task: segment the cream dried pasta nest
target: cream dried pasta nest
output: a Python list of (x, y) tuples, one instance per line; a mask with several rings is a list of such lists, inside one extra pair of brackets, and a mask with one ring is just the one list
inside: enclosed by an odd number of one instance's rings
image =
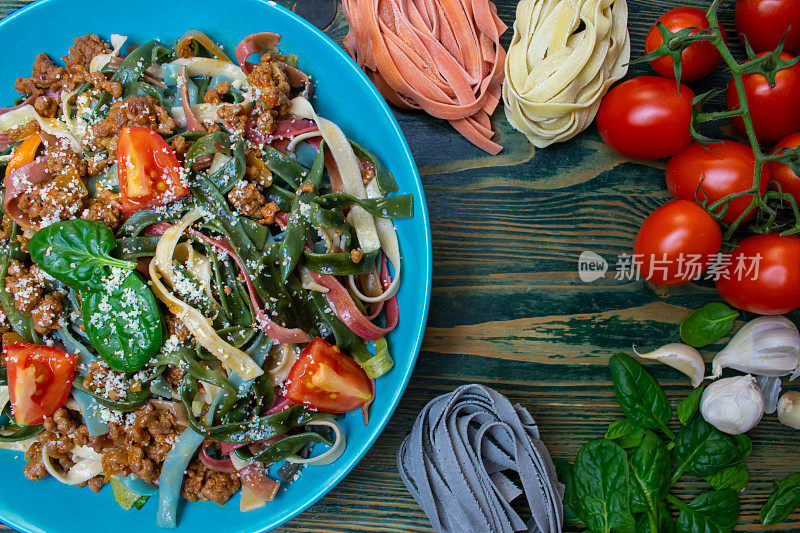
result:
[(630, 53), (629, 35), (627, 29), (627, 5), (625, 0), (523, 0), (518, 4), (513, 38), (505, 63), (505, 80), (502, 91), (507, 119), (514, 128), (522, 132), (534, 146), (541, 148), (570, 139), (588, 127), (594, 118), (602, 98), (610, 86), (626, 74)]

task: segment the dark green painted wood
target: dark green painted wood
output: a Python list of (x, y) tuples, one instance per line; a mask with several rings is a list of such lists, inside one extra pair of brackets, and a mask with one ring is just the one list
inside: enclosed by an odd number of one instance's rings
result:
[[(416, 113), (395, 111), (421, 170), (431, 213), (434, 248), (434, 285), (426, 339), (413, 379), (387, 429), (359, 466), (327, 496), (280, 531), (430, 531), (429, 523), (401, 483), (395, 465), (395, 451), (419, 410), (432, 398), (468, 381), (485, 383), (528, 407), (539, 422), (543, 437), (555, 456), (572, 458), (582, 443), (603, 434), (608, 423), (619, 416), (606, 365), (609, 354), (638, 345), (646, 349), (677, 340), (677, 324), (689, 311), (717, 298), (711, 284), (694, 284), (657, 292), (643, 283), (607, 279), (586, 285), (577, 278), (577, 258), (582, 250), (592, 250), (609, 258), (630, 251), (637, 229), (648, 213), (667, 199), (662, 165), (629, 162), (605, 148), (593, 128), (569, 143), (534, 152), (523, 136), (511, 130), (500, 109), (492, 119), (505, 150), (497, 157), (486, 156), (457, 135), (447, 123)], [(771, 482), (800, 466), (797, 433), (782, 426), (771, 415), (751, 434), (755, 447), (749, 465), (753, 480), (741, 497), (743, 514), (739, 530), (762, 531), (756, 515), (771, 489)], [(675, 0), (628, 0), (633, 54), (641, 54), (645, 32), (661, 12), (680, 4)], [(687, 380), (668, 368), (651, 364), (650, 368), (665, 387), (674, 404), (689, 392)], [(326, 32), (340, 42), (347, 30), (341, 9)], [(497, 0), (499, 14), (511, 27), (516, 0)], [(721, 14), (733, 45), (732, 0), (726, 0)], [(686, 497), (702, 488), (699, 479), (680, 484), (675, 492)], [(0, 14), (6, 14), (27, 2), (0, 0)], [(800, 530), (800, 513), (775, 530)], [(648, 66), (632, 67), (632, 74), (648, 73)], [(710, 82), (724, 84), (725, 76), (717, 72)], [(708, 2), (695, 0), (680, 3), (704, 7)], [(504, 35), (504, 46), (511, 40), (511, 29)]]

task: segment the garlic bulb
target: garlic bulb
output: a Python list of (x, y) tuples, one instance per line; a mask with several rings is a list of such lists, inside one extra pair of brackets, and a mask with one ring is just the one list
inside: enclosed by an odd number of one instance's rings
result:
[(690, 377), (693, 387), (697, 388), (703, 380), (705, 375), (705, 363), (700, 353), (694, 348), (688, 345), (680, 343), (672, 343), (650, 352), (641, 354), (637, 352), (634, 346), (634, 352), (640, 357), (647, 359), (653, 359), (672, 367)]
[(789, 320), (782, 316), (763, 316), (750, 321), (737, 332), (725, 348), (716, 355), (712, 362), (712, 378), (718, 378), (725, 367), (756, 375), (778, 377), (790, 374), (800, 365), (800, 335), (796, 326)]
[(731, 434), (740, 434), (748, 431), (758, 424), (764, 413), (764, 398), (757, 386), (755, 378), (749, 375), (718, 380), (707, 387), (702, 396), (700, 404), (700, 410), (705, 420), (723, 432)]
[(800, 429), (800, 392), (796, 391), (791, 391), (784, 394), (780, 399), (778, 403), (778, 417), (780, 422), (785, 425), (796, 429)]

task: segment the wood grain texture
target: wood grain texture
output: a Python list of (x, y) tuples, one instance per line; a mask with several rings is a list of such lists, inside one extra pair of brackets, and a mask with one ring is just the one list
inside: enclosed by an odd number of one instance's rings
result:
[[(428, 329), (414, 377), (387, 429), (357, 468), (321, 501), (280, 529), (287, 532), (430, 531), (429, 522), (400, 482), (395, 463), (396, 450), (421, 408), (434, 397), (467, 382), (485, 383), (527, 407), (538, 421), (544, 439), (556, 457), (573, 458), (582, 442), (602, 436), (608, 423), (620, 416), (606, 365), (609, 354), (629, 350), (634, 343), (646, 349), (677, 340), (677, 324), (689, 311), (718, 298), (709, 282), (656, 291), (644, 283), (607, 278), (586, 284), (577, 277), (577, 257), (586, 249), (610, 259), (631, 250), (636, 231), (646, 216), (669, 198), (664, 186), (663, 163), (631, 162), (605, 148), (594, 127), (570, 142), (534, 152), (523, 136), (508, 126), (501, 108), (492, 119), (504, 151), (494, 158), (479, 151), (453, 131), (447, 123), (421, 114), (395, 110), (421, 171), (433, 224), (434, 280)], [(756, 514), (771, 490), (772, 481), (800, 468), (798, 434), (769, 417), (751, 434), (755, 449), (748, 463), (753, 480), (742, 496), (741, 531), (763, 531)], [(680, 4), (706, 7), (706, 1), (628, 0), (633, 55), (641, 55), (645, 32), (661, 12)], [(674, 405), (690, 391), (687, 380), (667, 367), (648, 365), (664, 386)], [(340, 9), (326, 32), (340, 43), (347, 27)], [(516, 0), (497, 0), (499, 15), (512, 26)], [(700, 480), (689, 480), (676, 487), (677, 495), (689, 497), (704, 487)], [(733, 39), (732, 0), (727, 0), (720, 15)], [(800, 513), (770, 531), (800, 531)], [(0, 0), (0, 14), (7, 14), (26, 2)], [(726, 77), (719, 71), (707, 82), (696, 84), (699, 92), (710, 83), (723, 84)], [(648, 66), (632, 67), (632, 75), (648, 73)], [(511, 29), (502, 38), (506, 47), (511, 37)]]

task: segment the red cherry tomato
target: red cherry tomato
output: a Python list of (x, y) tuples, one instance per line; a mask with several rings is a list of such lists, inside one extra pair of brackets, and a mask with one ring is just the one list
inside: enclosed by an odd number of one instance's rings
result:
[(681, 151), (691, 142), (689, 130), (691, 115), (691, 102), (695, 95), (688, 87), (681, 85), (679, 93), (674, 80), (653, 76), (644, 76), (628, 80), (611, 89), (602, 101), (597, 116), (597, 126), (603, 141), (616, 151), (628, 157), (638, 159), (657, 159), (671, 156)]
[(676, 285), (696, 278), (708, 268), (721, 247), (721, 231), (716, 221), (701, 207), (691, 200), (675, 200), (659, 208), (650, 215), (641, 226), (634, 245), (634, 255), (641, 276), (651, 282), (660, 285)]
[(182, 175), (180, 166), (173, 150), (159, 134), (145, 127), (134, 126), (121, 129), (118, 139), (117, 150), (117, 168), (121, 198), (121, 210), (125, 213), (129, 214), (140, 209), (165, 205), (186, 196), (189, 192), (186, 182)]
[(784, 314), (800, 307), (800, 237), (774, 234), (764, 234), (749, 237), (741, 241), (730, 257), (730, 261), (720, 272), (721, 277), (716, 281), (716, 286), (721, 296), (730, 304), (740, 309), (758, 314), (771, 315)]
[[(782, 192), (791, 194), (795, 198), (796, 202), (800, 203), (800, 178), (794, 173), (790, 167), (784, 164), (775, 162), (769, 162), (765, 165), (769, 170), (771, 179), (779, 184)], [(778, 153), (784, 148), (792, 148), (800, 146), (800, 133), (793, 133), (777, 143), (773, 153)]]
[(66, 401), (71, 389), (77, 358), (59, 349), (33, 344), (11, 344), (5, 346), (3, 351), (5, 357), (12, 410), (16, 422), (21, 425), (34, 425), (42, 423), (46, 418), (52, 416)]
[[(788, 68), (776, 72), (775, 87), (770, 87), (765, 77), (761, 74), (748, 74), (743, 77), (744, 89), (754, 128), (759, 141), (765, 143), (774, 143), (800, 129), (800, 64), (796, 64)], [(738, 93), (732, 79), (728, 85), (726, 97), (728, 110), (739, 109)], [(733, 117), (733, 123), (741, 133), (745, 133), (744, 123), (740, 117)], [(779, 57), (783, 60), (791, 60), (792, 56), (782, 52)], [(766, 55), (762, 52), (759, 56)]]
[[(707, 198), (710, 204), (730, 194), (745, 191), (752, 187), (755, 168), (755, 159), (751, 147), (732, 141), (724, 141), (706, 147), (695, 142), (682, 152), (670, 159), (666, 167), (666, 180), (668, 188), (674, 199), (694, 200), (698, 198), (701, 202)], [(752, 194), (732, 200), (722, 220), (729, 225), (737, 220), (752, 201)], [(769, 181), (769, 170), (762, 169), (760, 186), (762, 195)], [(749, 220), (756, 214), (753, 209), (743, 220)]]
[(783, 50), (793, 55), (800, 54), (800, 3), (796, 0), (739, 0), (736, 5), (735, 12), (736, 29), (743, 43), (745, 37), (755, 52), (760, 52), (774, 50), (788, 30)]
[[(700, 41), (692, 44), (681, 53), (681, 81), (689, 82), (698, 80), (708, 75), (714, 70), (721, 60), (719, 52), (713, 44), (707, 41)], [(694, 27), (699, 28), (691, 32), (693, 34), (710, 27), (704, 11), (693, 7), (678, 7), (663, 14), (656, 22), (661, 22), (669, 30), (675, 32), (682, 29)], [(673, 60), (668, 55), (649, 62), (660, 76), (675, 79)], [(645, 52), (649, 54), (663, 43), (663, 39), (657, 26), (653, 25), (646, 36), (645, 47)], [(725, 40), (724, 28), (722, 35)]]
[(372, 396), (370, 381), (363, 369), (350, 357), (342, 353), (337, 346), (328, 343), (320, 338), (315, 338), (301, 353), (291, 369), (286, 382), (284, 396), (293, 402), (322, 411), (334, 413), (343, 413), (351, 411), (365, 404)]

